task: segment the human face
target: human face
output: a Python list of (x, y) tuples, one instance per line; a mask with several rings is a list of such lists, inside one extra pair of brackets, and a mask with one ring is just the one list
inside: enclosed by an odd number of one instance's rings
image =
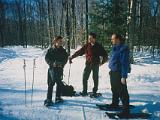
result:
[(94, 44), (95, 42), (95, 38), (92, 37), (94, 36), (89, 35), (88, 42)]
[(63, 39), (61, 39), (57, 40), (57, 42), (55, 44), (56, 47), (58, 48), (63, 45)]
[(111, 41), (113, 45), (119, 44), (120, 42), (118, 38), (117, 39), (115, 34), (113, 34), (111, 38)]

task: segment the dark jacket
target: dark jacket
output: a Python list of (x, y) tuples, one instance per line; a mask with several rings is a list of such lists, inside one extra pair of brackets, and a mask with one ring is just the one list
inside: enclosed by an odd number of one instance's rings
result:
[(127, 78), (127, 76), (129, 69), (129, 63), (130, 65), (129, 58), (129, 47), (127, 45), (123, 44), (118, 44), (120, 45), (114, 45), (112, 49), (112, 52), (111, 57), (109, 61), (109, 67), (111, 70), (112, 71), (117, 71), (121, 72), (122, 79), (123, 78)]
[(75, 52), (72, 56), (72, 58), (74, 58), (78, 56), (81, 56), (85, 54), (86, 58), (86, 64), (90, 64), (95, 65), (100, 64), (100, 60), (100, 56), (103, 57), (102, 63), (101, 64), (103, 64), (107, 61), (108, 57), (108, 55), (104, 48), (100, 44), (96, 42), (94, 45), (92, 45), (89, 43), (85, 44), (81, 49)]
[(50, 67), (53, 67), (53, 65), (59, 65), (63, 67), (64, 67), (64, 66), (67, 62), (68, 58), (68, 55), (66, 51), (63, 47), (59, 47), (61, 48), (49, 48), (46, 54), (45, 59), (47, 63)]
[(67, 62), (68, 58), (68, 55), (66, 51), (63, 47), (59, 47), (61, 48), (49, 48), (46, 54), (45, 59), (48, 65), (49, 65), (48, 74), (48, 84), (52, 83), (53, 81), (56, 82), (57, 82), (63, 79), (63, 70), (64, 66)]

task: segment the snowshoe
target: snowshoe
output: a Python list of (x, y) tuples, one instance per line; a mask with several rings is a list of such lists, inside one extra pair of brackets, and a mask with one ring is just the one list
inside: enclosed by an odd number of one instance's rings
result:
[(81, 96), (81, 92), (75, 92), (74, 96), (76, 97)]
[(64, 102), (65, 101), (61, 98), (56, 98), (55, 100), (55, 104)]
[(86, 92), (80, 92), (79, 94), (82, 96), (88, 96), (88, 93)]
[[(120, 105), (116, 106), (118, 105), (108, 104), (96, 104), (96, 105), (100, 110), (111, 111), (118, 111), (123, 110), (123, 105)], [(134, 105), (130, 105), (129, 108), (130, 109), (132, 109), (136, 107)]]
[(151, 113), (131, 113), (127, 114), (117, 113), (113, 113), (105, 112), (106, 115), (111, 119), (149, 119), (151, 117)]
[(53, 106), (55, 104), (51, 101), (53, 100), (46, 99), (44, 102), (44, 106), (48, 107), (49, 106)]
[(94, 93), (92, 92), (88, 94), (91, 96), (89, 97), (93, 98), (97, 98), (103, 95), (100, 93)]

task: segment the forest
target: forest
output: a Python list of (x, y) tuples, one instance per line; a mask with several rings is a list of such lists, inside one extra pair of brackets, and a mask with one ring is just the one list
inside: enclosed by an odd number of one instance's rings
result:
[(111, 35), (115, 32), (121, 34), (126, 40), (132, 51), (144, 51), (149, 50), (153, 55), (153, 57), (160, 54), (160, 0), (0, 0), (0, 47), (15, 45), (20, 45), (26, 48), (28, 45), (41, 47), (42, 48), (46, 48), (50, 45), (51, 41), (55, 36), (60, 35), (64, 37), (65, 45), (69, 54), (71, 48), (74, 49), (79, 45), (83, 45), (87, 41), (89, 32), (95, 32), (97, 35), (97, 41), (101, 43), (106, 49), (106, 50), (110, 51), (111, 43)]
[(91, 120), (128, 119), (128, 120), (135, 119), (160, 120), (160, 0), (0, 0), (0, 120)]

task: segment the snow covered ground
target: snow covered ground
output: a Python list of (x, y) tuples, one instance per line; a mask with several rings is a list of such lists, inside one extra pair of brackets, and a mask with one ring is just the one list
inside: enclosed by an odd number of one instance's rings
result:
[[(19, 46), (14, 47), (10, 47), (0, 48), (0, 120), (76, 120), (103, 120), (110, 119), (103, 114), (106, 112), (98, 110), (95, 105), (97, 103), (111, 103), (111, 94), (109, 77), (108, 73), (109, 71), (107, 63), (100, 68), (99, 85), (99, 90), (104, 96), (97, 99), (92, 99), (88, 97), (64, 97), (65, 102), (61, 105), (57, 105), (49, 109), (43, 106), (43, 102), (46, 98), (47, 82), (47, 71), (48, 67), (44, 60), (44, 56), (47, 50), (42, 50), (38, 48), (31, 47), (31, 46), (26, 49)], [(147, 54), (139, 54), (135, 55), (136, 64), (132, 65), (132, 72), (127, 80), (128, 84), (128, 88), (130, 96), (130, 104), (137, 106), (131, 112), (140, 112), (140, 111), (152, 113), (153, 114), (151, 119), (158, 120), (160, 119), (160, 58), (152, 59), (150, 55), (146, 53)], [(76, 91), (82, 91), (82, 74), (84, 67), (85, 60), (83, 56), (73, 60), (73, 64), (71, 66), (71, 73), (70, 84), (74, 86)], [(24, 100), (24, 73), (23, 68), (24, 58), (26, 61), (27, 87), (27, 104), (25, 107)], [(35, 78), (33, 100), (32, 106), (31, 103), (31, 91), (32, 81), (33, 63), (33, 59), (36, 59)], [(69, 64), (66, 64), (64, 71), (64, 81), (68, 83)], [(93, 86), (92, 76), (89, 80), (89, 91), (91, 91)]]

